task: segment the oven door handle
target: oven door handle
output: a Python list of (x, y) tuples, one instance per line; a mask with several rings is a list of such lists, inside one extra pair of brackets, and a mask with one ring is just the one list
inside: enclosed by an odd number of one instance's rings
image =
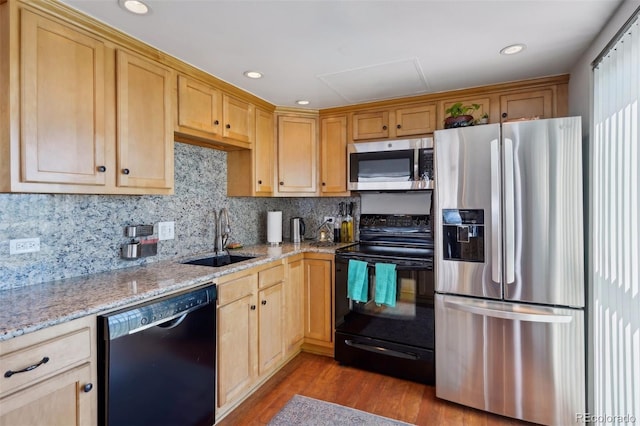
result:
[[(433, 270), (433, 264), (434, 263), (430, 262), (426, 264), (422, 263), (413, 265), (400, 265), (396, 264), (396, 270)], [(367, 267), (374, 268), (376, 263), (395, 263), (393, 262), (371, 262), (369, 258), (355, 257), (351, 257), (347, 258), (343, 257), (338, 257), (335, 259), (343, 261), (347, 264), (350, 259), (362, 261), (367, 263)]]
[(385, 348), (378, 346), (371, 345), (363, 343), (357, 343), (350, 339), (345, 339), (344, 341), (346, 345), (367, 351), (384, 355), (391, 356), (399, 358), (413, 360), (417, 360), (421, 358), (417, 354), (410, 352), (402, 352)]

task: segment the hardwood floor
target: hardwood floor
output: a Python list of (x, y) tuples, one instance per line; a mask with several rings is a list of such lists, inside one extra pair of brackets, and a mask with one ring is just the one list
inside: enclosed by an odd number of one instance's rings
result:
[(522, 425), (526, 423), (465, 407), (436, 398), (434, 387), (390, 377), (341, 365), (331, 358), (305, 353), (301, 353), (217, 425), (223, 426), (236, 425), (265, 425), (289, 400), (293, 395), (298, 394), (419, 425), (466, 425), (473, 426)]

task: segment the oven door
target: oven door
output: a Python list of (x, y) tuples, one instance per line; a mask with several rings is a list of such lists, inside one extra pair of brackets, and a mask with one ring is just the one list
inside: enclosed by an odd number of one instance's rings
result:
[(369, 300), (365, 303), (351, 301), (347, 297), (348, 267), (348, 257), (337, 255), (335, 263), (336, 296), (336, 330), (385, 341), (430, 349), (434, 349), (434, 279), (432, 258), (417, 261), (397, 262), (396, 266), (397, 276), (396, 307), (376, 304), (373, 299), (375, 294), (375, 262), (396, 263), (390, 259), (386, 260), (358, 257), (357, 260), (367, 261), (368, 265)]

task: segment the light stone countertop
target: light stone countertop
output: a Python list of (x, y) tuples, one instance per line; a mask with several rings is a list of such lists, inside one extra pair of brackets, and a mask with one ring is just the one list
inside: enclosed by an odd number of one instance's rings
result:
[(0, 341), (8, 339), (88, 315), (105, 313), (129, 305), (185, 290), (215, 281), (218, 277), (264, 264), (299, 253), (311, 252), (333, 254), (337, 248), (349, 245), (345, 243), (322, 247), (314, 246), (312, 241), (298, 244), (285, 243), (279, 247), (270, 247), (266, 245), (249, 246), (236, 250), (230, 250), (232, 254), (256, 256), (256, 258), (226, 266), (213, 268), (207, 266), (185, 265), (179, 262), (209, 256), (210, 252), (171, 261), (163, 261), (134, 267), (0, 291)]

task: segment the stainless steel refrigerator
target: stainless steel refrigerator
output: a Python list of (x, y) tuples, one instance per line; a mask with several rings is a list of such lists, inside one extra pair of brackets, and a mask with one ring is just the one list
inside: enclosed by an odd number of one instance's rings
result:
[(440, 398), (507, 416), (543, 424), (575, 424), (577, 413), (585, 413), (585, 360), (582, 157), (580, 116), (565, 118), (484, 125), (435, 131), (435, 159), (437, 190), (435, 214), (436, 301), (436, 395)]

